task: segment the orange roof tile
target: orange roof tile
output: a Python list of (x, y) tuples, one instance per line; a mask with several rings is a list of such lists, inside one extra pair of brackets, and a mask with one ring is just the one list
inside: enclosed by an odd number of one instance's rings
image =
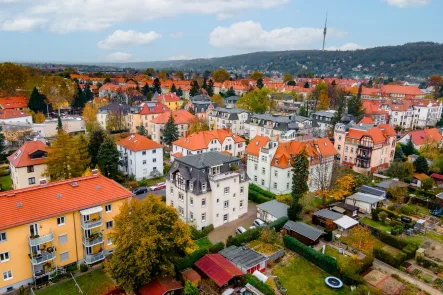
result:
[(364, 117), (359, 123), (360, 124), (374, 124), (374, 122), (372, 118), (368, 117)]
[(181, 152), (177, 152), (171, 155), (174, 157), (177, 158), (183, 157), (183, 154)]
[(413, 172), (412, 177), (422, 181), (426, 179), (431, 178), (429, 176), (423, 173), (414, 173)]
[[(189, 124), (191, 121), (196, 119), (196, 116), (192, 115), (192, 114), (185, 110), (175, 110), (177, 111), (172, 111), (172, 114), (174, 121), (175, 124)], [(170, 111), (161, 114), (152, 120), (151, 123), (158, 124), (166, 124), (170, 117), (171, 113)]]
[(443, 139), (442, 135), (440, 134), (436, 128), (429, 128), (431, 129), (419, 130), (410, 132), (409, 134), (413, 143), (418, 146), (428, 143), (434, 142), (437, 141), (442, 141)]
[(24, 117), (31, 116), (31, 114), (24, 113), (24, 112), (12, 109), (3, 109), (5, 110), (0, 110), (0, 119), (10, 119)]
[(38, 165), (46, 163), (47, 159), (46, 157), (42, 158), (31, 159), (30, 155), (37, 151), (42, 151), (47, 153), (49, 151), (49, 147), (40, 141), (31, 141), (24, 144), (15, 152), (8, 157), (9, 162), (16, 168), (29, 166), (34, 165)]
[(0, 107), (3, 109), (11, 109), (22, 108), (26, 108), (28, 103), (28, 99), (27, 98), (23, 96), (18, 96), (20, 97), (12, 97), (0, 98)]
[(164, 93), (166, 94), (161, 94), (157, 97), (155, 99), (156, 101), (163, 102), (175, 102), (180, 101), (180, 98), (174, 93)]
[(207, 148), (210, 142), (215, 139), (219, 141), (222, 144), (227, 137), (232, 137), (235, 143), (245, 142), (245, 139), (228, 130), (224, 129), (215, 129), (217, 130), (212, 130), (197, 132), (191, 134), (185, 137), (183, 137), (172, 143), (173, 144), (193, 151)]
[(153, 141), (146, 137), (139, 134), (133, 134), (117, 142), (116, 143), (116, 144), (121, 146), (134, 152), (147, 150), (151, 149), (162, 148), (163, 146)]
[(151, 108), (147, 105), (149, 104), (144, 104), (139, 114), (142, 115), (155, 114), (164, 113), (162, 112), (170, 111), (170, 109), (160, 102), (155, 102), (155, 104), (153, 108)]
[(246, 147), (246, 154), (248, 154), (253, 155), (258, 157), (261, 147), (265, 146), (269, 141), (270, 140), (268, 137), (260, 136), (255, 136)]
[(424, 95), (424, 92), (419, 89), (418, 87), (414, 86), (410, 86), (392, 85), (384, 85), (380, 88), (382, 93), (391, 94), (403, 94), (407, 96), (411, 96)]
[[(116, 182), (101, 175), (93, 175), (89, 176), (54, 182), (48, 184), (36, 186), (0, 193), (0, 206), (2, 213), (0, 216), (0, 230), (45, 219), (56, 216), (100, 205), (114, 201), (131, 197), (132, 193)], [(71, 185), (76, 182), (76, 186)]]

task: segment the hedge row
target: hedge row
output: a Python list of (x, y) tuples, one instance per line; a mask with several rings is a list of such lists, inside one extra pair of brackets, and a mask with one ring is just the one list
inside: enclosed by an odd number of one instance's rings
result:
[(254, 203), (261, 204), (272, 200), (272, 198), (268, 198), (257, 192), (252, 190), (249, 190), (248, 195), (248, 199), (254, 202)]
[(187, 268), (191, 268), (194, 264), (194, 263), (200, 259), (205, 255), (209, 253), (209, 249), (207, 248), (203, 248), (198, 250), (197, 250), (192, 253), (181, 258), (176, 264), (176, 269), (179, 271), (183, 270)]
[(409, 242), (405, 240), (392, 235), (381, 232), (379, 238), (381, 241), (404, 252), (408, 259), (411, 259), (415, 257), (415, 254), (418, 248), (415, 244), (409, 243)]
[(252, 191), (254, 191), (268, 198), (273, 199), (277, 196), (276, 195), (270, 192), (265, 190), (254, 184), (250, 184), (249, 187), (249, 192)]
[(211, 224), (207, 226), (202, 230), (198, 230), (194, 227), (191, 227), (191, 238), (194, 240), (198, 240), (205, 237), (213, 230), (214, 230), (214, 226)]
[(229, 236), (227, 240), (226, 245), (228, 247), (232, 245), (238, 246), (238, 247), (251, 241), (259, 238), (262, 229), (263, 228), (259, 227), (254, 229), (250, 229), (243, 233), (235, 236)]
[(248, 273), (244, 275), (243, 280), (243, 285), (245, 285), (248, 283), (255, 287), (265, 295), (273, 295), (276, 293), (275, 292), (272, 288), (261, 281), (256, 277)]
[(219, 242), (219, 243), (214, 244), (209, 248), (209, 252), (212, 253), (217, 253), (225, 248), (225, 244), (223, 242)]
[(317, 251), (312, 248), (305, 245), (301, 242), (294, 238), (286, 234), (283, 239), (285, 246), (289, 249), (297, 253), (309, 261), (315, 264), (327, 272), (331, 274), (338, 270), (337, 261), (333, 258), (329, 256)]
[(269, 223), (269, 225), (267, 225), (271, 228), (274, 228), (276, 232), (280, 232), (283, 227), (289, 219), (287, 218), (289, 217), (283, 217), (278, 219), (273, 222)]
[(437, 272), (442, 272), (443, 270), (443, 266), (439, 266), (441, 265), (437, 263), (422, 256), (417, 256), (416, 259), (417, 263), (421, 266), (425, 268), (430, 269)]
[(396, 268), (400, 267), (400, 266), (406, 259), (406, 254), (402, 252), (399, 252), (395, 255), (388, 251), (384, 250), (380, 248), (374, 248), (373, 253), (375, 257), (376, 258)]

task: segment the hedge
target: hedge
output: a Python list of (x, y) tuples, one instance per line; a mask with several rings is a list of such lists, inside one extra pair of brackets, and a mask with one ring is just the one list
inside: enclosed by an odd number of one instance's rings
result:
[(270, 198), (268, 198), (255, 191), (251, 191), (251, 189), (248, 193), (248, 199), (254, 202), (254, 203), (261, 204), (273, 200)]
[(248, 273), (244, 275), (243, 280), (243, 285), (245, 285), (248, 283), (255, 287), (265, 295), (275, 295), (275, 291), (269, 286), (264, 283), (254, 276)]
[(333, 258), (318, 251), (317, 251), (310, 247), (305, 245), (301, 242), (294, 238), (286, 234), (283, 239), (285, 246), (289, 249), (297, 253), (309, 261), (315, 264), (327, 272), (331, 274), (338, 270), (337, 261)]
[(381, 241), (404, 252), (408, 259), (411, 259), (415, 257), (415, 254), (418, 248), (416, 245), (405, 240), (392, 235), (381, 232), (379, 238)]
[(259, 227), (254, 229), (250, 229), (243, 233), (235, 236), (229, 236), (227, 240), (226, 245), (228, 247), (232, 245), (238, 246), (238, 247), (253, 240), (258, 239), (260, 236), (261, 231), (262, 227)]
[(249, 192), (252, 191), (254, 191), (268, 198), (273, 199), (277, 196), (276, 195), (270, 192), (265, 190), (254, 184), (250, 184), (249, 187)]
[(212, 253), (217, 253), (225, 248), (225, 244), (222, 242), (218, 242), (220, 243), (217, 243), (213, 245), (209, 248), (209, 252)]
[(389, 218), (399, 218), (399, 214), (395, 212), (382, 208), (378, 208), (378, 211), (381, 212), (382, 212), (382, 211), (387, 213)]
[(209, 249), (208, 248), (204, 248), (195, 251), (192, 253), (181, 258), (176, 264), (176, 269), (179, 271), (184, 270), (184, 269), (193, 267), (194, 263), (200, 259), (205, 255), (209, 253)]
[(213, 230), (214, 230), (214, 226), (211, 224), (207, 226), (202, 230), (198, 230), (194, 227), (191, 227), (191, 238), (194, 240), (198, 240), (205, 237)]
[(400, 266), (406, 259), (406, 254), (402, 252), (400, 252), (396, 255), (394, 255), (388, 251), (386, 251), (380, 248), (374, 248), (373, 252), (375, 257), (376, 258), (396, 268), (400, 267)]
[(417, 245), (410, 243), (409, 244), (401, 249), (407, 256), (407, 259), (411, 259), (415, 257), (416, 252), (418, 248)]
[(417, 263), (421, 266), (428, 269), (431, 269), (432, 271), (441, 272), (443, 271), (443, 266), (439, 266), (441, 265), (437, 263), (422, 256), (417, 256), (416, 259)]
[(280, 232), (283, 227), (289, 219), (287, 218), (289, 217), (282, 217), (278, 219), (268, 224), (270, 225), (267, 225), (271, 228), (274, 228), (276, 232)]

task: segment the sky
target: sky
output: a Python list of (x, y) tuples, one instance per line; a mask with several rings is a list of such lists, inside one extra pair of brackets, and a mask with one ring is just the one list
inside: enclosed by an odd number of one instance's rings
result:
[(218, 57), (260, 51), (311, 49), (321, 49), (326, 12), (328, 16), (328, 30), (325, 48), (331, 50), (351, 50), (378, 46), (403, 44), (408, 42), (429, 41), (443, 43), (443, 35), (440, 31), (442, 27), (443, 0), (201, 0), (0, 0), (0, 61), (25, 62), (46, 62), (81, 63), (120, 62), (170, 60)]

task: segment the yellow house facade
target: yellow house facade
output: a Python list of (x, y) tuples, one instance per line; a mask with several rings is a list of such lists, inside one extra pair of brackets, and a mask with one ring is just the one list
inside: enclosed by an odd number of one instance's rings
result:
[(138, 129), (142, 124), (144, 126), (148, 134), (146, 135), (152, 135), (152, 128), (151, 121), (156, 117), (161, 114), (170, 110), (170, 109), (166, 107), (163, 103), (159, 102), (145, 102), (141, 108), (139, 112), (132, 112), (128, 114), (128, 121), (130, 128), (130, 133), (137, 133)]
[(60, 272), (64, 272), (67, 266), (83, 263), (91, 265), (101, 261), (115, 249), (110, 235), (114, 226), (114, 218), (120, 213), (120, 207), (131, 199), (132, 193), (113, 181), (95, 173), (93, 175), (69, 180), (40, 185), (25, 189), (11, 191), (0, 194), (0, 293), (12, 291), (28, 283), (38, 285), (46, 282)]

